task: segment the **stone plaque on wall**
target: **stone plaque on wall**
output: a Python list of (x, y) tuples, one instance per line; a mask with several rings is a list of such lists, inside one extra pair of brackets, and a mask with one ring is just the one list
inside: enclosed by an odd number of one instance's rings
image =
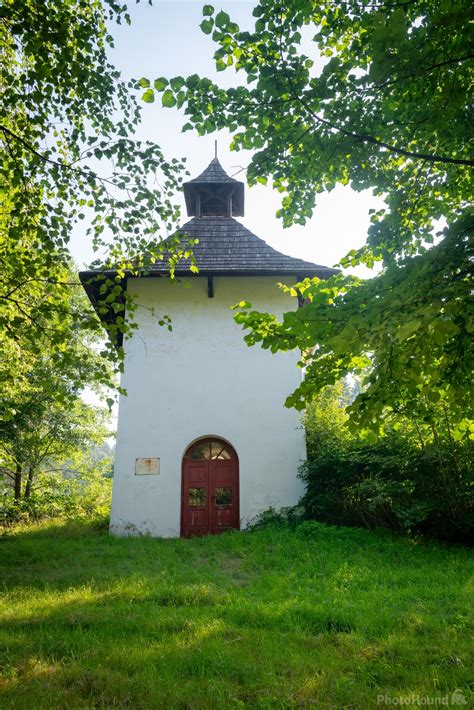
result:
[(137, 458), (135, 464), (135, 475), (156, 475), (160, 473), (160, 459), (155, 457), (156, 458)]

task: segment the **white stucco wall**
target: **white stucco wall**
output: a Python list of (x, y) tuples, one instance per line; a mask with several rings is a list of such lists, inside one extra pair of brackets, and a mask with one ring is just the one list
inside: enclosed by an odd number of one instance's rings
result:
[[(304, 433), (297, 413), (284, 407), (284, 399), (300, 382), (300, 372), (296, 365), (298, 352), (272, 354), (256, 345), (250, 349), (244, 342), (242, 330), (234, 321), (230, 306), (243, 299), (250, 301), (254, 308), (279, 314), (294, 307), (296, 302), (274, 285), (285, 278), (274, 277), (214, 277), (214, 298), (208, 298), (206, 277), (189, 277), (187, 288), (166, 278), (130, 279), (128, 288), (138, 299), (137, 321), (140, 327), (125, 345), (126, 356), (122, 385), (129, 394), (120, 399), (111, 520), (111, 531), (115, 534), (148, 534), (167, 537), (180, 535), (181, 473), (182, 457), (187, 447), (196, 439), (210, 435), (228, 440), (238, 452), (240, 473), (240, 515), (242, 528), (263, 509), (296, 504), (303, 491), (296, 472), (305, 455)], [(160, 457), (160, 474), (135, 476), (135, 459), (145, 457)], [(158, 321), (164, 313), (172, 318), (173, 332), (159, 326)]]

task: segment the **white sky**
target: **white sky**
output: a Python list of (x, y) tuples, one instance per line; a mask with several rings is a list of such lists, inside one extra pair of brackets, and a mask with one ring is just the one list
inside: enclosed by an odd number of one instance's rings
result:
[[(210, 37), (202, 33), (199, 27), (202, 17), (203, 2), (191, 0), (154, 0), (153, 7), (143, 0), (137, 6), (130, 0), (131, 26), (112, 26), (111, 32), (115, 39), (115, 48), (110, 54), (110, 58), (126, 79), (146, 76), (152, 80), (159, 76), (189, 75), (195, 73), (214, 79), (222, 85), (230, 85), (236, 82), (231, 71), (216, 73), (212, 57), (216, 47)], [(279, 251), (317, 263), (332, 266), (351, 249), (357, 248), (365, 242), (369, 221), (368, 210), (381, 204), (369, 193), (356, 193), (348, 187), (339, 186), (330, 193), (318, 196), (314, 217), (305, 227), (297, 226), (285, 229), (275, 216), (281, 197), (269, 187), (258, 186), (246, 190), (246, 212), (241, 221), (256, 234)], [(183, 114), (175, 109), (163, 109), (159, 100), (153, 104), (143, 104), (143, 122), (137, 132), (137, 137), (157, 142), (163, 149), (167, 158), (186, 158), (189, 172), (193, 178), (206, 167), (214, 155), (214, 141), (217, 137), (219, 159), (225, 170), (231, 175), (249, 162), (249, 152), (230, 152), (228, 147), (230, 142), (229, 134), (222, 132), (201, 138), (192, 131), (181, 134), (181, 127), (185, 121)], [(215, 6), (226, 11), (242, 28), (253, 26), (252, 10), (256, 3), (252, 0), (224, 1)], [(80, 232), (76, 230), (71, 241), (71, 252), (81, 268), (94, 258), (93, 251)], [(361, 267), (355, 272), (362, 276), (374, 274)], [(182, 223), (187, 219), (182, 198)], [(245, 182), (245, 172), (236, 176)]]

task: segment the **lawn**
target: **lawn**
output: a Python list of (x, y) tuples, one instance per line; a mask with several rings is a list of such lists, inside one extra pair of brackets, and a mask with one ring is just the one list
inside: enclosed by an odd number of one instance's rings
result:
[(389, 702), (377, 702), (380, 694), (395, 702), (412, 694), (435, 700), (460, 689), (468, 703), (473, 702), (470, 615), (473, 564), (469, 550), (346, 528), (319, 527), (312, 531), (265, 530), (189, 540), (115, 539), (94, 524), (42, 524), (3, 535), (0, 544), (0, 572), (2, 583), (0, 649), (2, 660), (1, 708), (193, 708), (357, 708), (390, 707)]

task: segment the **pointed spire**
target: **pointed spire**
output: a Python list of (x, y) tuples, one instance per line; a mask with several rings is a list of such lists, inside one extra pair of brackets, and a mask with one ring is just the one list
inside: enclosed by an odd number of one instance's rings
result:
[(188, 216), (244, 216), (244, 184), (228, 175), (222, 167), (217, 157), (217, 140), (215, 146), (216, 157), (213, 158), (207, 168), (198, 176), (186, 182), (184, 188)]
[(243, 184), (233, 178), (226, 173), (219, 161), (217, 157), (214, 157), (206, 168), (201, 174), (184, 184), (211, 183), (217, 183)]

